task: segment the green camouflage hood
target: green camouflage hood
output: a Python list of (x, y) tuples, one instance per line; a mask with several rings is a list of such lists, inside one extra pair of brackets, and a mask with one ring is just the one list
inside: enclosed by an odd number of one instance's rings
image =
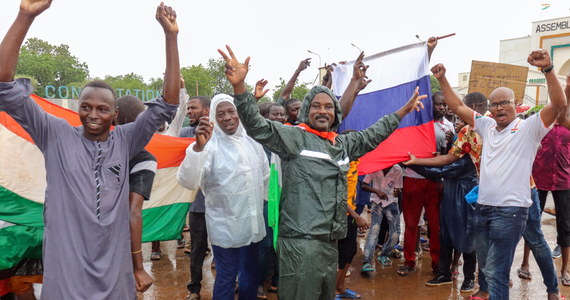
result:
[(342, 121), (342, 113), (338, 101), (335, 96), (330, 89), (324, 86), (314, 86), (307, 94), (304, 98), (302, 104), (299, 114), (298, 118), (301, 123), (305, 123), (309, 126), (309, 111), (310, 105), (315, 96), (319, 93), (326, 93), (333, 101), (335, 108), (335, 119), (331, 126), (330, 131), (336, 131), (341, 123)]

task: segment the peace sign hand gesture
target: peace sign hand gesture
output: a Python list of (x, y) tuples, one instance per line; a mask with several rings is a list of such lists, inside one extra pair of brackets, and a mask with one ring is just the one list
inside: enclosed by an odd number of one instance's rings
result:
[(226, 62), (225, 67), (225, 71), (227, 79), (231, 83), (234, 88), (234, 94), (242, 94), (246, 92), (245, 83), (245, 79), (249, 69), (249, 65), (250, 57), (247, 57), (244, 62), (245, 63), (240, 63), (237, 59), (231, 48), (226, 44), (226, 48), (229, 54), (229, 57), (223, 50), (219, 49), (217, 50)]

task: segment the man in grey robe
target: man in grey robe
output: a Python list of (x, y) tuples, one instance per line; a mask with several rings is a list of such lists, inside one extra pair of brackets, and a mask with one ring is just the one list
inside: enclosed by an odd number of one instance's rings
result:
[(28, 79), (13, 80), (20, 47), (34, 18), (50, 6), (52, 0), (22, 0), (19, 14), (0, 45), (0, 111), (5, 111), (24, 128), (44, 155), (47, 178), (47, 185), (44, 209), (44, 222), (45, 226), (43, 247), (44, 281), (41, 299), (136, 299), (131, 253), (141, 249), (131, 249), (129, 227), (129, 160), (144, 148), (160, 125), (171, 118), (177, 108), (179, 91), (179, 64), (177, 44), (178, 29), (175, 12), (162, 4), (157, 9), (156, 18), (162, 26), (166, 37), (166, 66), (163, 97), (148, 102), (148, 108), (135, 122), (110, 129), (112, 120), (117, 116), (116, 99), (113, 88), (101, 81), (91, 82), (82, 90), (78, 113), (83, 126), (73, 127), (63, 120), (46, 113), (29, 97), (33, 89)]

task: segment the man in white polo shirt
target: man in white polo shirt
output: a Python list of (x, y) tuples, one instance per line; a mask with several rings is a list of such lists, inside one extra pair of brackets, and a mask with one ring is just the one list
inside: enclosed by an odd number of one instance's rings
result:
[[(509, 299), (509, 275), (516, 246), (522, 236), (528, 215), (528, 208), (532, 205), (529, 180), (534, 159), (542, 138), (547, 134), (556, 119), (559, 110), (566, 106), (566, 100), (561, 86), (557, 78), (548, 51), (538, 50), (531, 53), (527, 59), (530, 64), (541, 69), (545, 76), (551, 101), (537, 114), (525, 120), (516, 118), (514, 93), (510, 88), (499, 87), (490, 94), (490, 111), (493, 117), (482, 116), (465, 105), (453, 91), (445, 76), (445, 67), (441, 64), (434, 66), (432, 72), (441, 85), (448, 107), (476, 131), (483, 138), (483, 149), (481, 159), (481, 168), (478, 203), (475, 215), (477, 255), (482, 273), (479, 277), (480, 290), (473, 299), (485, 299), (487, 295), (494, 300)], [(549, 294), (549, 299), (560, 299), (558, 294)]]

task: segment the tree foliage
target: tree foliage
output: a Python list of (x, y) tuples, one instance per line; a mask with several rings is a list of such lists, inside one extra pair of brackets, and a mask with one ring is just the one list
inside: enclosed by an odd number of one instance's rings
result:
[[(297, 80), (291, 94), (291, 98), (297, 99), (302, 101), (305, 96), (309, 91), (310, 90), (309, 85), (309, 83), (303, 83), (299, 84)], [(280, 84), (275, 86), (275, 89), (273, 95), (273, 99), (274, 103), (278, 99), (286, 84), (285, 80), (283, 78), (279, 78), (280, 82)]]
[(70, 53), (68, 45), (62, 44), (58, 46), (52, 45), (47, 42), (37, 38), (30, 38), (25, 42), (20, 51), (19, 61), (16, 70), (16, 74), (21, 75), (31, 75), (36, 79), (38, 84), (35, 93), (44, 97), (44, 86), (49, 85), (60, 86), (67, 85), (74, 82), (81, 82), (87, 80), (89, 73), (88, 67), (86, 63), (80, 61)]
[(432, 94), (436, 92), (441, 90), (441, 88), (438, 80), (432, 75), (430, 75), (430, 80), (431, 92)]
[(209, 70), (205, 68), (200, 64), (198, 65), (194, 65), (189, 67), (185, 67), (181, 69), (181, 73), (184, 80), (186, 89), (189, 96), (211, 96), (214, 94), (213, 89), (214, 80), (211, 76)]

